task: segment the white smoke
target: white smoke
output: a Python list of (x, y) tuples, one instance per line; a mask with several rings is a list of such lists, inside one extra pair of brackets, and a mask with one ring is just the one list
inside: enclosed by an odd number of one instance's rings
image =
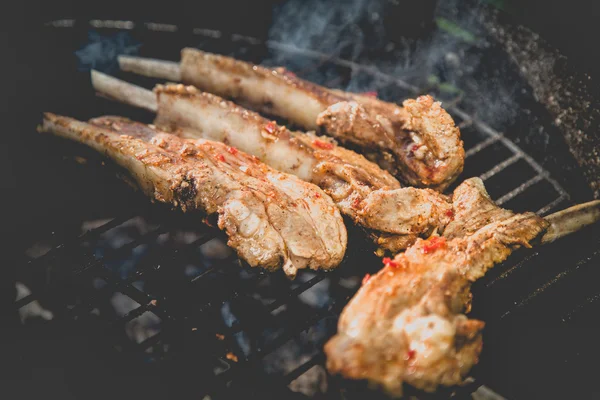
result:
[[(309, 49), (318, 50), (328, 55), (338, 55), (345, 50), (350, 52), (346, 57), (354, 61), (362, 53), (367, 39), (381, 39), (384, 35), (380, 22), (383, 0), (343, 0), (334, 2), (321, 0), (292, 0), (286, 2), (276, 11), (275, 19), (270, 31), (270, 39), (301, 49)], [(375, 35), (366, 35), (363, 29), (365, 25), (375, 28)]]
[(112, 35), (103, 35), (92, 30), (88, 34), (88, 43), (83, 47), (75, 52), (79, 62), (79, 69), (85, 71), (93, 69), (108, 73), (118, 70), (117, 56), (121, 55), (136, 55), (141, 44), (134, 40), (128, 32), (122, 32)]
[[(269, 40), (290, 48), (316, 51), (328, 57), (339, 57), (374, 69), (419, 89), (431, 92), (440, 100), (454, 99), (469, 94), (468, 101), (478, 106), (472, 111), (489, 123), (497, 125), (509, 120), (514, 116), (516, 109), (514, 97), (520, 89), (519, 83), (507, 83), (503, 76), (503, 66), (499, 65), (495, 76), (475, 76), (490, 44), (486, 30), (481, 22), (482, 6), (476, 1), (466, 3), (455, 0), (439, 1), (432, 18), (436, 28), (425, 37), (417, 39), (407, 39), (392, 36), (395, 32), (385, 31), (383, 17), (390, 7), (403, 7), (402, 2), (385, 0), (346, 0), (333, 2), (324, 0), (290, 0), (276, 10), (274, 21), (269, 33)], [(385, 79), (375, 79), (372, 74), (363, 74), (354, 72), (342, 89), (357, 92), (377, 91), (384, 100), (399, 101), (416, 93), (401, 93)], [(277, 51), (266, 64), (285, 66), (293, 71), (307, 70), (313, 60), (294, 56), (284, 51)], [(324, 75), (330, 71), (318, 71)], [(328, 80), (326, 75), (320, 83)], [(371, 56), (376, 52), (382, 56)], [(407, 5), (407, 13), (412, 10)]]

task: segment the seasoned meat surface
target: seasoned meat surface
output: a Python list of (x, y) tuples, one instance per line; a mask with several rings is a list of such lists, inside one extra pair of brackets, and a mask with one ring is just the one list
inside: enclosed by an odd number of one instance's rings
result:
[[(449, 238), (435, 235), (426, 240), (420, 239), (404, 253), (398, 255), (392, 260), (386, 259), (384, 269), (366, 281), (341, 314), (336, 335), (326, 344), (327, 366), (330, 371), (354, 379), (366, 379), (381, 385), (392, 394), (401, 395), (403, 382), (431, 392), (439, 385), (453, 385), (461, 383), (473, 365), (477, 363), (482, 345), (481, 332), (485, 323), (469, 319), (463, 314), (469, 312), (471, 298), (470, 285), (496, 263), (503, 261), (517, 247), (526, 246), (546, 229), (547, 223), (533, 213), (516, 214), (495, 206), (495, 212), (486, 212), (470, 220), (474, 227), (470, 232), (449, 231)], [(486, 203), (493, 205), (479, 179), (475, 178), (464, 182), (456, 191), (453, 199), (458, 218), (473, 215), (478, 210), (470, 208)]]
[(236, 250), (239, 256), (253, 266), (260, 266), (270, 270), (281, 268), (292, 278), (301, 268), (328, 269), (336, 267), (342, 260), (347, 242), (346, 231), (338, 209), (321, 189), (294, 176), (279, 172), (261, 163), (255, 158), (220, 143), (203, 140), (188, 141), (166, 133), (153, 127), (117, 117), (106, 117), (95, 119), (87, 123), (47, 113), (41, 130), (83, 143), (106, 155), (129, 171), (145, 194), (158, 201), (170, 204), (185, 211), (199, 210), (207, 214), (218, 214), (218, 227), (225, 231), (229, 238), (228, 244)]
[(181, 70), (181, 80), (203, 90), (233, 99), (252, 108), (288, 119), (307, 129), (319, 129), (343, 142), (359, 146), (366, 152), (375, 154), (379, 164), (410, 185), (443, 190), (461, 173), (464, 162), (464, 152), (459, 130), (447, 112), (428, 95), (405, 101), (402, 107), (368, 96), (328, 89), (300, 79), (293, 74), (281, 68), (271, 69), (247, 63), (227, 57), (208, 53), (193, 49), (184, 49), (182, 53)]
[(367, 230), (380, 248), (396, 253), (411, 244), (420, 236), (428, 235), (435, 229), (445, 226), (451, 219), (451, 203), (447, 197), (429, 189), (401, 188), (399, 182), (388, 173), (358, 154), (339, 146), (330, 138), (292, 131), (217, 96), (180, 85), (160, 85), (155, 89), (158, 99), (156, 125), (185, 137), (200, 137), (226, 143), (255, 156), (272, 167), (318, 185), (332, 198), (342, 213)]

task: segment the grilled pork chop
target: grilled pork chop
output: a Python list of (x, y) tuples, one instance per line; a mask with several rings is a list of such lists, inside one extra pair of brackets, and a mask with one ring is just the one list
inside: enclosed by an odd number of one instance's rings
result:
[[(393, 260), (385, 259), (385, 268), (366, 281), (341, 314), (336, 335), (326, 344), (327, 366), (330, 371), (354, 379), (366, 379), (381, 385), (392, 394), (401, 395), (403, 382), (431, 392), (439, 385), (453, 385), (461, 383), (472, 366), (477, 363), (482, 345), (481, 333), (484, 322), (469, 319), (463, 314), (469, 311), (471, 298), (470, 285), (496, 263), (503, 261), (517, 247), (526, 246), (546, 229), (548, 222), (532, 213), (516, 214), (493, 205), (478, 177), (466, 181), (457, 188), (454, 195), (457, 222), (469, 217), (470, 231), (447, 230), (448, 237), (433, 236), (426, 240), (420, 239), (404, 253), (396, 256)], [(486, 211), (478, 213), (477, 208), (483, 206)]]
[(180, 85), (157, 85), (154, 94), (146, 90), (100, 73), (92, 71), (92, 82), (95, 88), (102, 93), (125, 102), (156, 111), (157, 117), (154, 124), (179, 135), (189, 137), (200, 137), (226, 143), (255, 156), (272, 167), (318, 185), (334, 200), (340, 211), (366, 230), (380, 248), (396, 253), (410, 245), (420, 236), (428, 236), (435, 228), (442, 229), (452, 218), (452, 206), (447, 197), (429, 189), (401, 188), (399, 182), (388, 173), (358, 154), (337, 145), (331, 139), (289, 130), (252, 112), (214, 95), (199, 91), (193, 87)]
[(368, 96), (329, 89), (300, 79), (283, 68), (270, 69), (223, 56), (188, 48), (183, 50), (180, 70), (175, 63), (121, 56), (119, 61), (122, 69), (150, 76), (182, 81), (214, 94), (232, 99), (251, 108), (285, 118), (309, 130), (320, 129), (344, 143), (352, 144), (373, 155), (379, 164), (403, 181), (411, 185), (443, 190), (462, 172), (464, 161), (464, 152), (459, 130), (445, 110), (428, 95), (405, 101), (402, 107)]
[(88, 123), (47, 113), (40, 130), (83, 143), (106, 155), (128, 170), (145, 194), (156, 200), (189, 211), (199, 210), (209, 215), (218, 213), (218, 225), (229, 237), (228, 244), (236, 250), (239, 256), (253, 266), (260, 266), (273, 271), (281, 267), (292, 278), (301, 268), (332, 269), (342, 261), (347, 241), (346, 230), (337, 207), (322, 190), (293, 176), (279, 172), (261, 163), (255, 158), (220, 143), (203, 140), (189, 141), (163, 132), (151, 126), (116, 117), (106, 117), (93, 120)]

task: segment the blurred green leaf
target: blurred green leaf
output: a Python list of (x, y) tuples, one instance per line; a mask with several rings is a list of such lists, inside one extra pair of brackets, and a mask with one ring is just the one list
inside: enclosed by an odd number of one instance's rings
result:
[(466, 42), (470, 43), (474, 43), (477, 39), (474, 34), (462, 28), (455, 23), (447, 19), (442, 17), (438, 17), (435, 21), (439, 29), (440, 29), (456, 37), (461, 39)]
[(463, 91), (452, 84), (450, 83), (445, 82), (439, 84), (438, 87), (441, 92), (444, 92), (448, 94), (461, 94), (464, 92)]
[(428, 84), (431, 85), (436, 85), (440, 82), (439, 78), (435, 75), (429, 75), (427, 79)]

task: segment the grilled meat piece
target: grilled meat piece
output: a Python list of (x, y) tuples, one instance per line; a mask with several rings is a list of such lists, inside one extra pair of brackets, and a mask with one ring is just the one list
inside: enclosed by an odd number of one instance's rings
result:
[(453, 182), (463, 170), (464, 162), (464, 150), (459, 131), (450, 115), (429, 95), (403, 101), (403, 107), (368, 96), (338, 91), (332, 91), (346, 100), (332, 104), (318, 116), (317, 122), (326, 132), (342, 141), (361, 146), (382, 166), (408, 184), (419, 187), (427, 187), (441, 191)]
[(392, 176), (361, 156), (340, 146), (324, 137), (292, 131), (217, 96), (180, 85), (159, 86), (155, 90), (158, 97), (158, 107), (156, 124), (186, 137), (202, 137), (227, 143), (256, 156), (262, 161), (281, 171), (296, 175), (321, 187), (335, 202), (342, 213), (349, 216), (356, 223), (368, 229), (378, 245), (392, 252), (398, 252), (414, 242), (418, 236), (430, 234), (435, 228), (443, 226), (450, 221), (451, 204), (445, 196), (428, 189), (402, 188)]
[(120, 57), (121, 69), (146, 75), (182, 81), (209, 92), (232, 99), (254, 109), (285, 118), (307, 129), (320, 129), (343, 142), (359, 146), (367, 153), (373, 154), (378, 163), (404, 182), (414, 186), (443, 190), (461, 173), (464, 162), (464, 152), (459, 130), (451, 118), (429, 95), (405, 101), (402, 107), (369, 96), (329, 89), (303, 80), (282, 68), (271, 69), (254, 65), (228, 57), (207, 53), (193, 49), (184, 49), (179, 71), (175, 63), (129, 57)]
[[(134, 105), (147, 108), (157, 112), (155, 124), (176, 134), (192, 138), (199, 137), (226, 143), (255, 156), (272, 167), (318, 185), (333, 199), (341, 212), (366, 229), (379, 247), (395, 253), (409, 246), (420, 236), (427, 236), (436, 228), (442, 229), (451, 219), (451, 204), (447, 197), (429, 189), (401, 188), (399, 182), (388, 173), (358, 154), (339, 146), (329, 138), (292, 131), (217, 96), (199, 91), (191, 86), (176, 85), (156, 86), (155, 95), (138, 87), (94, 71), (91, 76), (94, 87), (103, 93)], [(150, 106), (153, 97), (155, 102)]]
[[(481, 333), (484, 322), (468, 319), (463, 313), (469, 312), (471, 299), (470, 285), (496, 263), (504, 261), (516, 247), (526, 246), (546, 229), (548, 222), (532, 213), (516, 214), (498, 207), (492, 203), (478, 177), (462, 183), (454, 194), (455, 209), (459, 211), (456, 220), (468, 216), (472, 225), (468, 232), (455, 230), (447, 231), (449, 238), (434, 236), (426, 240), (420, 239), (404, 253), (386, 261), (386, 266), (378, 273), (366, 281), (341, 314), (337, 334), (326, 344), (327, 366), (330, 371), (354, 379), (366, 379), (381, 385), (391, 394), (401, 395), (403, 382), (431, 392), (439, 385), (453, 385), (461, 383), (473, 365), (477, 363), (482, 345)], [(477, 208), (485, 205), (486, 212), (477, 213)]]
[(106, 155), (128, 170), (145, 194), (158, 201), (189, 211), (199, 210), (209, 215), (218, 213), (218, 225), (229, 237), (228, 244), (236, 250), (239, 256), (253, 266), (259, 266), (272, 270), (282, 267), (287, 275), (293, 277), (301, 268), (330, 269), (335, 267), (342, 261), (347, 241), (346, 231), (339, 212), (329, 197), (320, 189), (293, 176), (279, 172), (261, 163), (255, 158), (220, 143), (203, 140), (188, 141), (163, 132), (151, 126), (116, 117), (104, 117), (85, 123), (69, 118), (47, 113), (40, 131), (47, 132), (85, 144)]

